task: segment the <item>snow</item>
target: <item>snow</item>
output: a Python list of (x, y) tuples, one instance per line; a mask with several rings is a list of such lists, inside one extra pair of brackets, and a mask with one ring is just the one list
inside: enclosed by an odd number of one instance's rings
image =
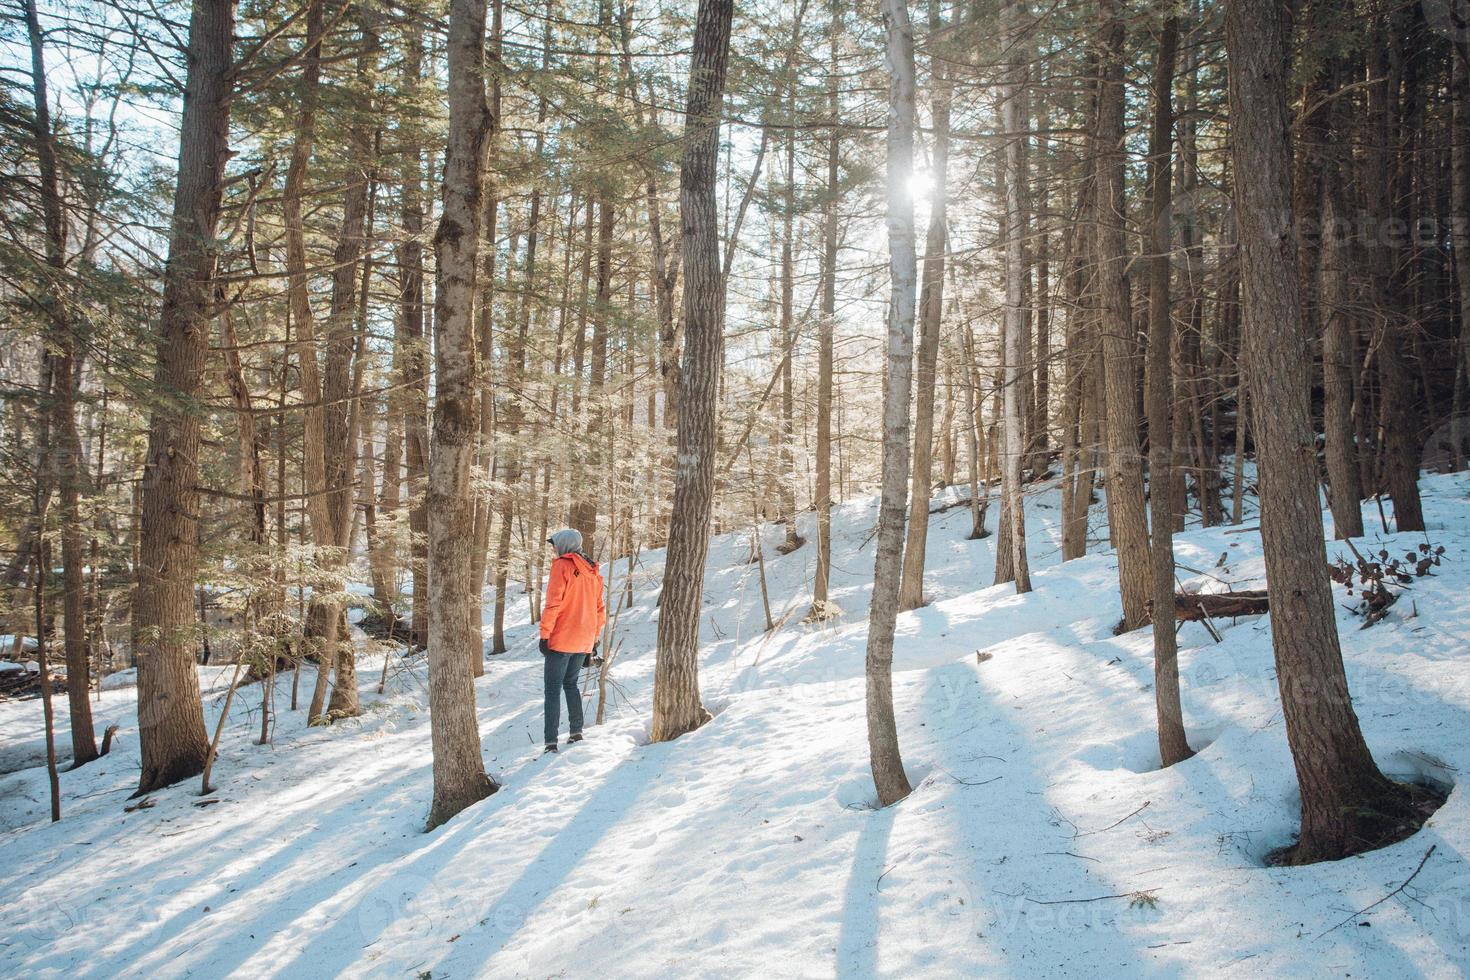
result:
[[(899, 805), (875, 812), (867, 761), (862, 678), (875, 501), (849, 502), (834, 517), (834, 599), (847, 613), (825, 627), (804, 626), (815, 547), (776, 557), (781, 528), (763, 528), (773, 616), (786, 624), (767, 635), (747, 530), (711, 543), (700, 685), (715, 720), (673, 744), (647, 745), (660, 552), (646, 553), (634, 573), (634, 604), (620, 613), (619, 696), (585, 743), (540, 757), (540, 663), (521, 590), (511, 595), (511, 653), (491, 659), (476, 692), (487, 765), (505, 788), (429, 835), (422, 832), (431, 782), (427, 698), (421, 657), (390, 670), (388, 694), (375, 694), (381, 653), (362, 656), (364, 717), (312, 730), (289, 704), (290, 675), (276, 680), (280, 719), (273, 746), (257, 747), (260, 687), (243, 688), (230, 713), (215, 774), (217, 804), (198, 808), (197, 781), (153, 795), (154, 808), (124, 812), (137, 778), (134, 678), (109, 679), (96, 705), (97, 727), (122, 726), (113, 755), (62, 777), (64, 821), (49, 825), (38, 702), (0, 703), (0, 772), (0, 813), (0, 975), (543, 976), (559, 975), (1006, 976), (1220, 975), (1460, 976), (1470, 965), (1470, 807), (1459, 789), (1416, 836), (1348, 861), (1296, 869), (1266, 868), (1262, 858), (1294, 833), (1297, 805), (1264, 616), (1221, 623), (1222, 644), (1194, 623), (1180, 632), (1185, 719), (1197, 757), (1160, 772), (1154, 736), (1149, 631), (1112, 636), (1120, 611), (1111, 552), (1059, 565), (1058, 495), (1053, 488), (1027, 500), (1034, 594), (991, 587), (993, 538), (970, 542), (965, 508), (933, 515), (929, 543), (928, 606), (899, 618), (894, 685), (899, 734), (914, 793)], [(1382, 767), (1399, 776), (1452, 786), (1470, 763), (1470, 605), (1470, 481), (1462, 476), (1425, 479), (1429, 540), (1447, 547), (1446, 563), (1370, 630), (1341, 611), (1345, 661), (1365, 733)], [(1177, 537), (1185, 583), (1215, 589), (1262, 586), (1259, 533), (1219, 527)], [(210, 725), (222, 706), (227, 668), (201, 669)], [(1436, 850), (1404, 893), (1355, 918), (1407, 879), (1432, 844)], [(1386, 537), (1389, 551), (1410, 550), (1422, 535)]]
[[(0, 634), (0, 655), (9, 655), (15, 651), (16, 641), (16, 634)], [(26, 652), (34, 652), (38, 647), (36, 639), (30, 636), (21, 636), (20, 641), (22, 650)]]

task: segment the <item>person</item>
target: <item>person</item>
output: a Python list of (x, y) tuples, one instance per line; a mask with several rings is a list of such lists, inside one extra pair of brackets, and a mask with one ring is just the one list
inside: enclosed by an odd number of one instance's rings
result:
[(582, 741), (583, 715), (578, 678), (582, 666), (590, 666), (606, 618), (603, 581), (597, 565), (583, 553), (583, 538), (580, 531), (568, 528), (556, 532), (547, 541), (557, 553), (551, 567), (541, 619), (539, 648), (544, 660), (545, 702), (544, 752), (558, 752), (561, 696), (565, 693), (569, 727), (569, 744)]

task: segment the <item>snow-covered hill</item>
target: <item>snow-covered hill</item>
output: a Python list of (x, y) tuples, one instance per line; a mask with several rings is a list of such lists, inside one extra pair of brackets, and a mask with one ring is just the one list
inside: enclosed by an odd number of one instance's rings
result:
[[(1120, 610), (1110, 552), (1059, 565), (1055, 490), (1027, 502), (1035, 594), (990, 587), (993, 539), (970, 542), (965, 508), (934, 515), (929, 544), (928, 607), (899, 617), (895, 690), (900, 739), (915, 793), (891, 809), (873, 811), (863, 714), (863, 662), (875, 502), (848, 503), (835, 515), (834, 598), (847, 615), (823, 627), (804, 626), (815, 549), (775, 557), (780, 528), (765, 528), (772, 614), (786, 623), (767, 635), (748, 531), (712, 544), (700, 682), (714, 721), (672, 744), (647, 745), (660, 553), (646, 554), (633, 573), (633, 606), (618, 614), (622, 642), (608, 722), (556, 758), (539, 756), (541, 661), (518, 593), (512, 653), (492, 659), (477, 691), (487, 764), (504, 789), (430, 835), (422, 832), (431, 781), (423, 669), (393, 670), (387, 696), (376, 696), (377, 663), (363, 665), (365, 716), (330, 728), (305, 729), (302, 713), (282, 713), (273, 746), (256, 746), (258, 688), (236, 699), (216, 769), (217, 803), (201, 807), (194, 782), (154, 795), (154, 808), (124, 812), (138, 775), (132, 689), (113, 679), (96, 712), (123, 729), (112, 756), (62, 778), (65, 820), (48, 824), (45, 770), (31, 767), (0, 778), (0, 975), (546, 976), (1199, 975), (1459, 976), (1470, 964), (1470, 810), (1460, 789), (1415, 837), (1349, 861), (1297, 869), (1265, 868), (1263, 855), (1288, 840), (1296, 824), (1295, 784), (1282, 726), (1265, 619), (1222, 623), (1222, 644), (1196, 624), (1181, 631), (1184, 707), (1195, 759), (1157, 771), (1149, 631), (1113, 637)], [(1369, 631), (1341, 614), (1348, 674), (1370, 746), (1388, 772), (1451, 786), (1470, 765), (1470, 483), (1460, 476), (1425, 480), (1429, 538), (1448, 547), (1447, 563)], [(1261, 585), (1259, 533), (1227, 528), (1189, 531), (1176, 541), (1185, 584), (1215, 589)], [(0, 705), (0, 772), (38, 760), (41, 707), (34, 701)], [(228, 677), (204, 671), (211, 724)], [(1412, 874), (1431, 844), (1436, 849), (1408, 888), (1359, 917)], [(1407, 551), (1423, 538), (1403, 535), (1387, 547)]]

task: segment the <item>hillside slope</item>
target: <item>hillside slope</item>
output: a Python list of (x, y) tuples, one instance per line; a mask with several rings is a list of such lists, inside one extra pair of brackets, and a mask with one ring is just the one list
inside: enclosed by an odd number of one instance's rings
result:
[[(305, 729), (302, 714), (282, 712), (274, 746), (255, 746), (257, 688), (235, 702), (216, 769), (217, 803), (199, 808), (196, 783), (154, 795), (154, 808), (123, 812), (138, 775), (132, 688), (116, 677), (98, 705), (98, 722), (122, 725), (118, 750), (63, 780), (65, 820), (47, 824), (45, 770), (31, 767), (0, 777), (0, 913), (7, 925), (0, 956), (3, 975), (555, 976), (576, 974), (781, 976), (1185, 974), (1459, 976), (1470, 964), (1470, 807), (1459, 789), (1419, 835), (1350, 861), (1293, 870), (1263, 867), (1264, 854), (1290, 839), (1297, 812), (1264, 618), (1222, 624), (1222, 644), (1196, 624), (1181, 631), (1183, 708), (1196, 758), (1161, 772), (1154, 744), (1150, 634), (1111, 635), (1120, 613), (1112, 554), (1058, 564), (1054, 490), (1028, 499), (1035, 594), (991, 587), (993, 538), (971, 543), (964, 508), (934, 516), (929, 539), (928, 607), (899, 617), (894, 691), (902, 749), (916, 791), (898, 806), (874, 812), (867, 764), (862, 675), (875, 501), (848, 503), (835, 514), (834, 598), (847, 615), (821, 628), (799, 624), (809, 602), (813, 547), (767, 561), (772, 613), (786, 624), (766, 635), (748, 531), (712, 543), (700, 683), (714, 721), (673, 744), (647, 745), (660, 552), (635, 567), (608, 722), (558, 757), (540, 757), (540, 663), (521, 595), (513, 595), (512, 653), (492, 659), (477, 689), (486, 763), (505, 788), (432, 834), (421, 833), (431, 780), (423, 665), (393, 670), (386, 696), (375, 695), (377, 665), (363, 667), (365, 716), (327, 729)], [(1381, 765), (1399, 776), (1451, 785), (1470, 764), (1470, 482), (1460, 476), (1425, 480), (1430, 537), (1448, 548), (1447, 563), (1371, 630), (1341, 614), (1347, 668), (1364, 730)], [(1212, 589), (1262, 585), (1258, 533), (1194, 529), (1176, 540), (1184, 581)], [(0, 756), (31, 764), (40, 745), (40, 707), (35, 701), (0, 705)], [(1356, 919), (1405, 880), (1432, 844), (1437, 848), (1407, 890)], [(228, 677), (204, 672), (211, 724)], [(1424, 539), (1407, 535), (1386, 545), (1402, 552)]]

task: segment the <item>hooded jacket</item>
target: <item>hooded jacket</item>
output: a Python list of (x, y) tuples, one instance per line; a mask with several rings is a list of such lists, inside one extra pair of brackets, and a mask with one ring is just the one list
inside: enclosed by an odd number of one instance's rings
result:
[(606, 620), (603, 580), (597, 565), (578, 552), (571, 551), (558, 556), (552, 564), (540, 624), (540, 637), (546, 641), (551, 650), (560, 653), (591, 653)]

